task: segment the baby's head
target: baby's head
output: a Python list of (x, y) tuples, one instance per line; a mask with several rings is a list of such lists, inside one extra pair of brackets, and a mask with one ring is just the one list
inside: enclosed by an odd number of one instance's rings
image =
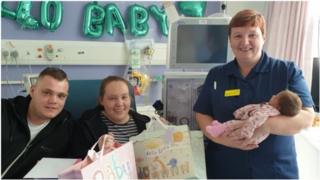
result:
[(270, 105), (278, 109), (281, 114), (284, 115), (289, 116), (293, 116), (297, 115), (302, 108), (302, 103), (299, 96), (291, 91), (287, 90), (284, 90), (273, 96), (272, 97), (269, 102)]

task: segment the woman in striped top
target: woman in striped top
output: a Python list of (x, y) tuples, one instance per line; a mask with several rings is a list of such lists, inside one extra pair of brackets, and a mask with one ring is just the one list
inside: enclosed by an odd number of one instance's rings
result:
[(131, 100), (129, 90), (128, 81), (119, 76), (109, 76), (102, 81), (100, 88), (99, 101), (99, 105), (93, 109), (88, 110), (82, 114), (80, 120), (76, 123), (76, 127), (74, 131), (74, 139), (72, 147), (72, 151), (75, 157), (85, 157), (90, 148), (99, 138), (103, 134), (111, 133), (116, 141), (120, 143), (128, 142), (130, 137), (135, 136), (142, 132), (146, 127), (146, 123), (150, 121), (149, 117), (138, 113), (130, 108)]

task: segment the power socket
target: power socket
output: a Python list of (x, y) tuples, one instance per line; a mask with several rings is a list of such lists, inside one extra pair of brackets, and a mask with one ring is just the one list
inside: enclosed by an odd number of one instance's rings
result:
[(2, 51), (2, 58), (6, 59), (6, 57), (7, 59), (9, 55), (9, 51), (7, 50), (2, 49), (1, 53)]
[(29, 94), (31, 86), (35, 84), (38, 78), (38, 75), (40, 74), (23, 74), (23, 81), (27, 94)]
[(16, 50), (12, 50), (14, 51), (10, 51), (10, 57), (16, 59), (19, 57), (19, 52)]

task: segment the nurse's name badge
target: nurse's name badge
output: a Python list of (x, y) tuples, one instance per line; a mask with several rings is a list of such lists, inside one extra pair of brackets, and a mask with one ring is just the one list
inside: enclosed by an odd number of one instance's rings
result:
[(240, 89), (228, 89), (230, 90), (225, 90), (224, 96), (227, 97), (239, 96), (240, 94)]

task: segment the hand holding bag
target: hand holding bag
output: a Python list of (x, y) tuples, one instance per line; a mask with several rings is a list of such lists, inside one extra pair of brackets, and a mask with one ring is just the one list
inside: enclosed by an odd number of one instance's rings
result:
[(61, 173), (59, 174), (58, 178), (61, 179), (137, 179), (137, 175), (135, 159), (134, 153), (133, 146), (132, 142), (129, 142), (120, 146), (120, 147), (114, 149), (109, 152), (105, 151), (109, 148), (105, 148), (106, 140), (104, 138), (101, 149), (98, 153), (94, 151), (94, 147), (98, 144), (99, 140), (96, 142), (88, 152), (88, 154), (84, 160), (70, 167)]

